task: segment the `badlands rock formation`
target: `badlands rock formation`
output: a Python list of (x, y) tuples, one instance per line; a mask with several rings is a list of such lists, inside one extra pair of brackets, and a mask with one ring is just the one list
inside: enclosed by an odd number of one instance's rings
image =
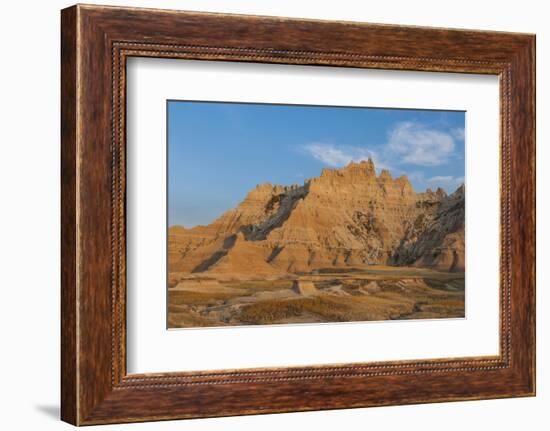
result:
[(211, 224), (188, 229), (173, 225), (169, 230), (169, 272), (271, 276), (309, 272), (326, 268), (359, 268), (372, 265), (420, 266), (449, 271), (464, 271), (464, 186), (449, 196), (442, 190), (415, 193), (407, 177), (393, 178), (388, 170), (383, 170), (377, 177), (373, 161), (353, 162), (341, 169), (324, 169), (319, 177), (308, 179), (300, 186), (257, 185), (236, 208), (229, 210)]

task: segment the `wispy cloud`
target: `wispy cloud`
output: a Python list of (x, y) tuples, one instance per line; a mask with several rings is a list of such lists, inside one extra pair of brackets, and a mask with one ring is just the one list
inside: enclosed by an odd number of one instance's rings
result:
[(311, 143), (303, 146), (302, 149), (314, 158), (331, 167), (340, 167), (348, 164), (352, 161), (358, 161), (365, 160), (369, 158), (376, 158), (374, 152), (366, 148), (354, 146), (337, 145), (322, 143)]
[(453, 184), (460, 185), (460, 183), (464, 182), (464, 177), (462, 176), (458, 177), (450, 176), (434, 176), (426, 180), (430, 183), (445, 184)]
[(457, 140), (463, 141), (465, 138), (465, 129), (462, 127), (456, 127), (458, 128), (453, 128), (451, 131), (451, 135)]
[(396, 166), (404, 164), (427, 167), (432, 167), (446, 164), (454, 155), (455, 139), (460, 139), (460, 128), (453, 129), (453, 131), (444, 131), (432, 128), (418, 122), (398, 122), (389, 130), (387, 141), (381, 144), (373, 146), (359, 146), (339, 145), (319, 142), (309, 143), (302, 146), (303, 151), (317, 160), (331, 167), (339, 167), (347, 165), (352, 161), (359, 161), (372, 158), (378, 168), (388, 168), (394, 171), (401, 171)]
[(454, 192), (462, 183), (463, 185), (465, 179), (464, 176), (438, 176), (426, 177), (424, 173), (420, 171), (413, 171), (408, 176), (416, 190), (424, 190), (428, 188), (434, 189), (441, 187), (449, 193)]
[(455, 147), (453, 136), (449, 133), (443, 131), (430, 128), (420, 123), (414, 122), (401, 122), (396, 124), (389, 134), (389, 138), (385, 148), (385, 154), (391, 157), (399, 163), (423, 166), (437, 166), (446, 163), (452, 155)]

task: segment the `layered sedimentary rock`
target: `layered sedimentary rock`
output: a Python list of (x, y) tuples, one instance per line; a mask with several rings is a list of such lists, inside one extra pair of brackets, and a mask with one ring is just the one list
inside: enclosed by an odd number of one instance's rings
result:
[(441, 189), (434, 192), (415, 193), (407, 177), (393, 178), (388, 170), (383, 170), (377, 177), (373, 161), (356, 162), (341, 169), (324, 169), (319, 177), (308, 179), (300, 186), (274, 186), (270, 184), (259, 185), (235, 208), (228, 211), (211, 224), (190, 229), (175, 225), (169, 229), (169, 272), (227, 274), (274, 275), (308, 272), (325, 268), (348, 268), (379, 264), (431, 267), (442, 270), (460, 271), (464, 269), (464, 187), (449, 196)]
[(465, 191), (463, 185), (447, 198), (437, 200), (436, 210), (419, 214), (412, 224), (408, 226), (406, 234), (390, 262), (397, 265), (411, 265), (429, 267), (436, 269), (454, 271), (465, 271)]

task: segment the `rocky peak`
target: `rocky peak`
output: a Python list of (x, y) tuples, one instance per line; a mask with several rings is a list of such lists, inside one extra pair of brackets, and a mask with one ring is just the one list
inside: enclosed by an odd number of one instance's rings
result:
[(340, 178), (344, 179), (357, 178), (374, 178), (376, 174), (375, 173), (375, 166), (373, 161), (369, 158), (367, 161), (363, 160), (359, 162), (352, 161), (346, 166), (342, 168), (324, 168), (321, 172), (320, 178)]
[(274, 193), (276, 187), (282, 187), (280, 186), (274, 186), (268, 182), (266, 183), (259, 184), (247, 194), (245, 200), (255, 200), (270, 195)]
[(387, 169), (382, 169), (382, 170), (379, 177), (380, 180), (388, 180), (386, 181), (392, 180), (392, 176), (389, 170)]
[(463, 182), (456, 190), (456, 191), (452, 193), (450, 197), (462, 199), (464, 199), (465, 190), (465, 186)]
[(446, 194), (445, 190), (440, 187), (438, 187), (435, 193), (439, 198), (442, 198), (447, 197), (447, 192)]
[(367, 161), (363, 160), (359, 163), (359, 166), (365, 169), (367, 173), (371, 175), (375, 174), (375, 166), (373, 161), (370, 157)]
[(306, 180), (303, 185), (284, 186), (267, 183), (257, 185), (238, 206), (228, 211), (208, 226), (189, 229), (170, 228), (169, 266), (171, 271), (206, 271), (237, 268), (242, 270), (284, 273), (308, 272), (319, 268), (350, 267), (379, 264), (413, 265), (455, 270), (463, 270), (464, 208), (464, 185), (460, 187), (449, 197), (442, 188), (415, 193), (408, 178), (404, 175), (394, 179), (386, 168), (377, 177), (373, 160), (352, 162), (342, 169), (326, 168), (320, 176)]
[(427, 188), (425, 192), (421, 193), (418, 194), (419, 201), (430, 201), (437, 202), (443, 200), (448, 197), (447, 192), (446, 194), (445, 190), (440, 187), (439, 186), (435, 192), (430, 188)]
[(370, 157), (367, 161), (363, 160), (358, 163), (353, 161), (352, 161), (345, 167), (341, 171), (344, 175), (363, 176), (370, 177), (375, 176), (375, 167), (374, 163)]
[(403, 194), (414, 194), (414, 191), (410, 182), (407, 176), (403, 175), (399, 177), (395, 180), (396, 184), (401, 187), (401, 190)]

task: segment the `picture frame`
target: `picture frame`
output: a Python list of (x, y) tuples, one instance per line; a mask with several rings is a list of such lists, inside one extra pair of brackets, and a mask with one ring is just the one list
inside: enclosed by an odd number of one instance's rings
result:
[[(423, 403), (528, 396), (535, 396), (535, 36), (528, 34), (399, 26), (85, 5), (76, 5), (61, 12), (61, 227), (61, 419), (75, 425), (83, 425)], [(454, 357), (435, 359), (282, 367), (131, 374), (127, 374), (126, 269), (126, 108), (127, 60), (132, 57), (144, 57), (217, 61), (497, 75), (500, 91), (500, 219), (500, 273), (500, 308), (499, 355), (487, 357)]]

